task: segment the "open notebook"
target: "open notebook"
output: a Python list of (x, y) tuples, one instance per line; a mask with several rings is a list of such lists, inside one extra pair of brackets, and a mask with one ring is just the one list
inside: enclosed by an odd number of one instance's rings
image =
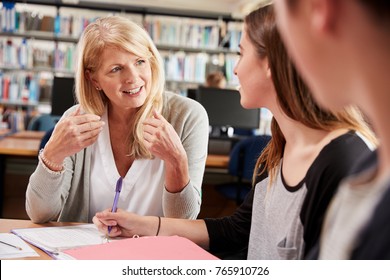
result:
[(49, 227), (14, 229), (11, 231), (26, 241), (41, 249), (56, 259), (86, 259), (90, 260), (107, 259), (107, 260), (132, 259), (144, 260), (144, 259), (167, 260), (188, 260), (217, 259), (217, 258), (186, 238), (175, 236), (142, 237), (138, 238), (112, 239), (107, 243), (105, 237), (96, 228), (93, 224), (85, 224), (75, 226)]
[(98, 231), (95, 225), (91, 224), (83, 224), (81, 225), (72, 226), (50, 227), (29, 228), (13, 229), (11, 232), (17, 235), (24, 240), (44, 251), (51, 256), (58, 259), (67, 258), (62, 253), (63, 250), (67, 249), (80, 247), (99, 244), (103, 243), (105, 240), (104, 235)]

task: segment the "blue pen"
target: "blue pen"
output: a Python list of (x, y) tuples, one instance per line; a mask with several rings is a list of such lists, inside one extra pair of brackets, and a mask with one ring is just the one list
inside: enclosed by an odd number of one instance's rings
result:
[[(117, 182), (116, 185), (115, 196), (113, 204), (111, 211), (112, 212), (116, 212), (117, 210), (117, 206), (119, 198), (120, 193), (122, 188), (122, 177), (120, 177)], [(108, 226), (108, 232), (109, 234), (112, 228), (111, 226)]]

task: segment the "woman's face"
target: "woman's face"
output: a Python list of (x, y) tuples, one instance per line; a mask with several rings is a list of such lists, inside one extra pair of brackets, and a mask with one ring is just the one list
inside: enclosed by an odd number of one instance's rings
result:
[(102, 62), (100, 67), (93, 76), (92, 79), (95, 87), (102, 89), (113, 106), (128, 109), (133, 109), (141, 107), (144, 103), (150, 91), (152, 74), (150, 64), (147, 58), (140, 57), (121, 49), (109, 47), (104, 50), (100, 59)]
[(241, 100), (240, 102), (243, 107), (247, 109), (251, 109), (263, 107), (270, 108), (271, 94), (275, 99), (275, 90), (272, 81), (267, 58), (260, 59), (253, 45), (248, 37), (244, 25), (244, 29), (241, 37), (240, 46), (240, 57), (234, 69), (234, 72), (238, 77), (240, 84), (240, 90)]

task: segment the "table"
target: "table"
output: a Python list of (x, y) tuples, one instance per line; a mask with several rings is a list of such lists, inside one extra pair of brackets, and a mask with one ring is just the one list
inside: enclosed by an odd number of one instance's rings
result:
[(0, 155), (22, 156), (29, 157), (35, 157), (38, 155), (38, 151), (41, 139), (34, 139), (24, 138), (12, 137), (8, 136), (0, 140)]
[[(18, 228), (30, 228), (45, 227), (68, 226), (80, 224), (81, 223), (61, 222), (51, 222), (43, 224), (36, 224), (28, 220), (6, 219), (0, 219), (0, 231), (1, 233), (5, 233), (9, 232), (13, 229)], [(52, 258), (47, 254), (43, 251), (36, 247), (30, 244), (29, 244), (39, 255), (39, 257), (18, 258), (18, 260), (20, 259), (31, 260), (52, 260)]]
[[(10, 135), (0, 140), (0, 155), (14, 155), (19, 156), (34, 157), (38, 155), (38, 151), (41, 140), (45, 132), (35, 131), (24, 131), (14, 134)], [(206, 161), (206, 167), (211, 168), (220, 168), (225, 169), (228, 167), (229, 159), (229, 155), (218, 155), (208, 154)]]
[(41, 140), (45, 134), (47, 132), (43, 131), (36, 131), (24, 130), (26, 131), (22, 131), (11, 134), (6, 137), (14, 138), (27, 139), (32, 139)]
[[(0, 140), (0, 155), (13, 155), (30, 157), (34, 157), (38, 155), (38, 151), (41, 140), (45, 132), (39, 131), (22, 131), (8, 136)], [(229, 159), (229, 155), (218, 155), (208, 154), (206, 161), (206, 167), (215, 168), (220, 168), (225, 169), (228, 167)]]
[(229, 155), (214, 155), (210, 154), (207, 156), (206, 163), (206, 168), (215, 168), (226, 169), (228, 168), (229, 160)]

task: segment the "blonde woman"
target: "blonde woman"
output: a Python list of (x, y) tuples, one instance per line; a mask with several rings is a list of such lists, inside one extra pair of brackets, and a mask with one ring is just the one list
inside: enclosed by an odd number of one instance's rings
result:
[(32, 221), (40, 223), (52, 220), (90, 222), (95, 213), (112, 206), (117, 182), (122, 178), (122, 187), (117, 207), (143, 215), (150, 215), (186, 218), (196, 218), (200, 210), (201, 200), (201, 186), (207, 153), (208, 137), (208, 118), (205, 110), (196, 102), (169, 92), (164, 91), (164, 80), (162, 60), (155, 46), (145, 30), (128, 19), (117, 16), (110, 16), (96, 20), (86, 28), (79, 41), (78, 65), (76, 76), (76, 93), (80, 104), (68, 110), (56, 126), (50, 139), (39, 155), (39, 163), (35, 171), (31, 176), (26, 195), (26, 210)]

